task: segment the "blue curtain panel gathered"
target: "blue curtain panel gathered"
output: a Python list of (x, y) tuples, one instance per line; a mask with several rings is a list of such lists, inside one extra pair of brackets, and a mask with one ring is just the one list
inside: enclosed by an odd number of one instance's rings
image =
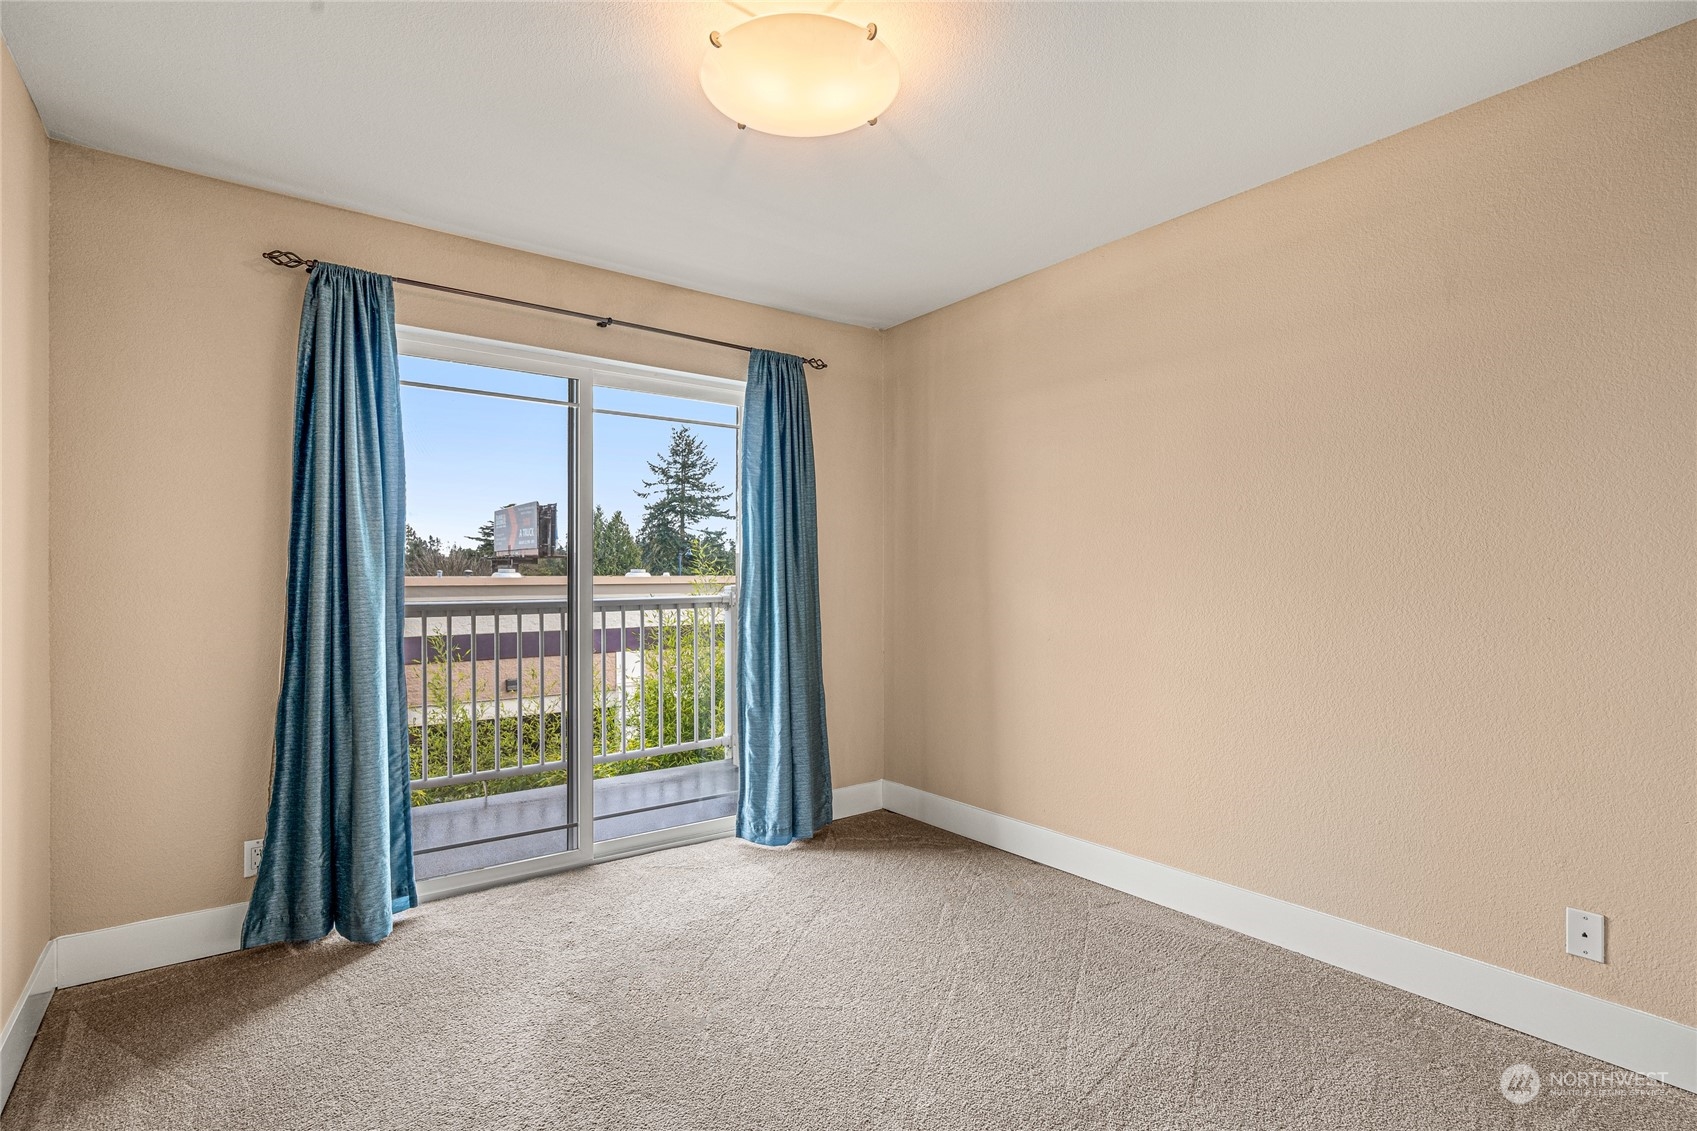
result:
[(387, 277), (322, 262), (312, 269), (303, 306), (298, 353), (284, 668), (276, 715), (274, 767), (265, 848), (243, 930), (243, 947), (321, 938), (332, 930), (355, 942), (377, 942), (391, 933), (394, 913), (415, 906), (402, 633), (404, 606), (404, 468), (392, 280)]
[(778, 845), (809, 837), (832, 820), (832, 793), (822, 672), (815, 478), (807, 386), (801, 357), (755, 349), (749, 365), (742, 439), (741, 480), (742, 570), (739, 601), (738, 744), (741, 767), (737, 836), (760, 845)]

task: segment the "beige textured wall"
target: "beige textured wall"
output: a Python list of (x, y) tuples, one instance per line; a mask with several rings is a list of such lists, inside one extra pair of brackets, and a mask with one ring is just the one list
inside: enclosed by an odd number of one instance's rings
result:
[[(886, 755), (893, 779), (1666, 1016), (1697, 1023), (1697, 703), (1697, 540), (1697, 23), (1687, 25), (905, 324), (888, 333), (891, 643)], [(1610, 915), (1609, 965), (1564, 956), (1561, 930), (1567, 904)]]
[(50, 934), (49, 818), (48, 559), (48, 280), (49, 142), (8, 50), (0, 43), (0, 1019), (9, 1016)]
[[(882, 776), (882, 361), (878, 334), (505, 249), (56, 143), (52, 144), (52, 498), (56, 514), (76, 516), (53, 526), (54, 830), (54, 933), (75, 932), (246, 899), (239, 845), (263, 830), (283, 607), (294, 355), (304, 278), (257, 258), (275, 246), (338, 262), (825, 357), (831, 368), (810, 376), (818, 464), (825, 660), (836, 782), (847, 785)], [(747, 359), (734, 352), (401, 288), (398, 317), (407, 323), (737, 378)], [(217, 548), (203, 540), (215, 524), (223, 528)]]

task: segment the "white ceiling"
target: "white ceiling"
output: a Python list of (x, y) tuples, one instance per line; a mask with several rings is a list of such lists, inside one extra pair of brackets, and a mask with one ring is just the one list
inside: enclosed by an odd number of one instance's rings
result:
[[(869, 326), (889, 326), (1695, 17), (1697, 3), (1247, 4), (595, 3), (9, 3), (0, 4), (0, 26), (52, 136), (183, 169), (767, 305)], [(708, 33), (762, 10), (822, 8), (858, 22), (874, 19), (903, 66), (903, 91), (879, 125), (836, 137), (798, 140), (738, 131), (708, 104), (695, 78)]]

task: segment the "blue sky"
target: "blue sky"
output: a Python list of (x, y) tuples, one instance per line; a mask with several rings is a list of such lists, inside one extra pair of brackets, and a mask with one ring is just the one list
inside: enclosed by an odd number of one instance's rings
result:
[[(463, 544), (499, 505), (531, 501), (562, 503), (562, 522), (569, 490), (567, 434), (570, 412), (565, 406), (403, 386), (401, 399), (407, 468), (407, 518), (416, 531)], [(633, 531), (640, 527), (643, 503), (634, 493), (649, 474), (646, 464), (667, 449), (672, 423), (596, 413), (593, 445), (595, 500), (609, 514), (622, 509)], [(402, 380), (504, 392), (552, 400), (565, 399), (564, 379), (402, 356)], [(729, 406), (603, 388), (595, 390), (596, 408), (732, 422), (736, 411)], [(734, 488), (735, 433), (728, 428), (692, 427), (718, 462), (717, 478), (727, 490)], [(732, 522), (717, 523), (730, 531)]]

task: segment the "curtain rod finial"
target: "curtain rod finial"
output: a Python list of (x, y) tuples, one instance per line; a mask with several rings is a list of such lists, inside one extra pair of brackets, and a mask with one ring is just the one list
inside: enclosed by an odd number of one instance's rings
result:
[(317, 264), (316, 260), (306, 259), (290, 251), (274, 249), (263, 254), (263, 258), (277, 265), (290, 269), (303, 267), (310, 272)]
[(806, 365), (816, 370), (823, 370), (827, 368), (827, 364), (824, 360), (817, 358), (807, 358), (803, 360)]

